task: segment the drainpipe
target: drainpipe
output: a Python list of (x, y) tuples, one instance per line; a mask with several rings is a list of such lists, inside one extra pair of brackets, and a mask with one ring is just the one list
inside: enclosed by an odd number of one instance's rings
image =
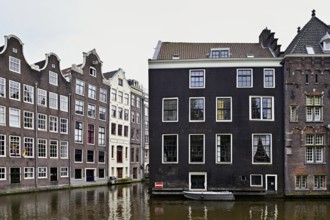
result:
[(38, 161), (38, 84), (36, 81), (35, 86), (34, 100), (35, 104), (35, 118), (34, 122), (35, 132), (35, 152), (34, 150), (35, 154), (35, 188), (38, 188), (38, 175), (37, 169)]
[(141, 120), (140, 127), (141, 133), (140, 131), (141, 136), (140, 141), (141, 141), (140, 148), (140, 159), (141, 163), (140, 170), (140, 176), (142, 180), (144, 177), (144, 147), (145, 139), (144, 141), (145, 133), (144, 127), (145, 119), (144, 102), (144, 93), (142, 90), (141, 105)]
[[(75, 155), (71, 152), (71, 148), (72, 140), (70, 133), (71, 135), (71, 119), (72, 115), (71, 104), (71, 93), (69, 93), (68, 98), (68, 110), (69, 114), (68, 125), (68, 144), (69, 142), (68, 151), (68, 166), (69, 182), (69, 186), (71, 186), (71, 155)], [(70, 84), (70, 92), (71, 90), (71, 82)]]

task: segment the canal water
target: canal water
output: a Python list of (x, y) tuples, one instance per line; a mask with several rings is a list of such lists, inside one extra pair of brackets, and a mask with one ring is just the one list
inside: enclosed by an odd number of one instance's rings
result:
[(246, 219), (263, 220), (267, 219), (276, 220), (296, 220), (308, 219), (323, 220), (330, 219), (330, 200), (305, 199), (295, 200), (273, 199), (269, 200), (259, 199), (246, 199), (227, 202), (227, 201), (216, 202), (212, 201), (193, 201), (184, 199), (179, 197), (175, 198), (150, 198), (148, 194), (146, 185), (142, 184), (131, 184), (133, 185), (104, 186), (100, 187), (53, 191), (0, 196), (0, 220), (32, 220), (36, 219), (40, 220), (53, 219), (68, 220), (74, 219), (79, 220), (92, 219), (99, 220), (103, 219), (114, 220), (186, 220), (218, 220), (242, 220)]

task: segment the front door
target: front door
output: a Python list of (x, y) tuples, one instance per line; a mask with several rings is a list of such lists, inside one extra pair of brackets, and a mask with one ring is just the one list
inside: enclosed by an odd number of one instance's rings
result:
[(94, 170), (92, 169), (87, 169), (86, 172), (86, 181), (89, 182), (93, 182), (95, 180), (94, 177)]
[(51, 167), (50, 170), (50, 180), (53, 181), (57, 181), (57, 168), (55, 167)]
[(274, 175), (266, 175), (267, 183), (267, 191), (274, 192), (277, 190), (276, 183), (276, 176)]
[(11, 182), (12, 184), (19, 183), (20, 183), (20, 168), (10, 168), (10, 172)]

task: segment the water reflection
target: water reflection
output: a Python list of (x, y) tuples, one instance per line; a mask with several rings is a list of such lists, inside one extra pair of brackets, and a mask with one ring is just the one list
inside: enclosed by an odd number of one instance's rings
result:
[(0, 196), (0, 219), (8, 220), (39, 219), (62, 219), (67, 220), (75, 219), (79, 220), (90, 219), (101, 220), (99, 219), (118, 220), (164, 220), (182, 220), (186, 219), (190, 220), (237, 219), (262, 219), (279, 220), (286, 219), (290, 220), (297, 219), (316, 219), (318, 220), (327, 219), (327, 213), (330, 212), (330, 201), (324, 200), (243, 200), (216, 202), (208, 201), (192, 201), (181, 198), (149, 198), (145, 184), (133, 184), (133, 185), (105, 187), (86, 188), (56, 191), (13, 195), (6, 195)]

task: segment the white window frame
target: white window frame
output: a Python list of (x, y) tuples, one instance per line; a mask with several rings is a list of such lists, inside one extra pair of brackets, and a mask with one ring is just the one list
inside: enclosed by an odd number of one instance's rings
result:
[(6, 108), (5, 106), (0, 106), (0, 126), (6, 126), (6, 115), (7, 117)]
[[(32, 129), (33, 131), (34, 127), (34, 121), (35, 123), (34, 116), (34, 112), (27, 111), (23, 111), (24, 120), (23, 123), (23, 127), (26, 129)], [(31, 114), (32, 117), (30, 117), (26, 116), (26, 112), (27, 113)], [(31, 124), (31, 126), (26, 126), (26, 124)], [(27, 120), (30, 119), (30, 123), (29, 121), (25, 121)]]
[(49, 92), (49, 108), (54, 109), (56, 109), (57, 111), (58, 107), (58, 95), (57, 93)]
[[(229, 58), (230, 56), (230, 48), (212, 48), (210, 54), (210, 56), (209, 57), (213, 59)], [(223, 51), (227, 51), (228, 52), (228, 56), (222, 56), (221, 52)], [(213, 56), (213, 52), (215, 51), (219, 51), (219, 57), (215, 56)]]
[[(24, 148), (22, 150), (22, 156), (27, 158), (34, 158), (34, 146), (35, 146), (34, 142), (34, 138), (28, 137), (24, 137), (24, 146), (23, 144)], [(26, 150), (26, 146), (28, 146), (28, 143), (30, 145), (31, 149), (31, 155), (27, 155), (27, 153), (25, 152), (25, 156), (24, 155), (24, 151), (27, 151)]]
[[(35, 171), (34, 173), (34, 167), (24, 167), (24, 179), (34, 179), (34, 175)], [(33, 175), (30, 177), (26, 175), (28, 175)]]
[[(263, 82), (264, 88), (275, 88), (275, 69), (273, 68), (264, 68), (263, 73)], [(266, 83), (266, 75), (267, 71), (272, 71), (272, 78), (273, 82), (272, 80), (273, 85), (271, 86), (267, 86)]]
[(68, 141), (60, 141), (60, 158), (63, 159), (68, 159), (68, 153), (69, 155), (68, 148)]
[[(54, 159), (58, 159), (58, 140), (49, 140), (49, 158)], [(56, 148), (53, 147), (55, 146)], [(56, 146), (55, 144), (56, 142)]]
[[(47, 107), (47, 91), (42, 89), (38, 88), (38, 98), (37, 102), (39, 106), (42, 106)], [(44, 101), (44, 104), (41, 102)]]
[[(37, 124), (38, 130), (43, 131), (47, 131), (48, 123), (47, 115), (45, 114), (38, 113), (38, 126)], [(44, 129), (40, 128), (40, 122), (42, 121), (44, 122), (43, 126), (44, 124)], [(43, 118), (40, 118), (41, 115)]]
[(96, 100), (96, 94), (97, 90), (95, 85), (91, 84), (88, 84), (88, 97), (92, 99)]
[(60, 118), (60, 133), (64, 134), (68, 134), (68, 130), (69, 128), (68, 123), (68, 119), (66, 118)]
[(0, 147), (3, 149), (0, 151), (4, 153), (0, 154), (0, 157), (6, 157), (7, 147), (6, 149), (7, 144), (6, 139), (6, 135), (4, 134), (0, 134), (1, 140), (0, 138), (1, 143), (0, 141), (1, 144)]
[(6, 79), (1, 77), (0, 78), (0, 97), (5, 98), (6, 98)]
[(47, 174), (47, 167), (38, 167), (38, 179), (46, 179), (48, 175)]
[(97, 72), (96, 68), (92, 67), (93, 66), (90, 66), (89, 71), (89, 75), (94, 76), (92, 77), (96, 77)]
[[(207, 172), (189, 172), (189, 191), (206, 191), (207, 189)], [(193, 189), (191, 183), (191, 176), (193, 176), (194, 175), (204, 175), (204, 180), (205, 180), (204, 184), (204, 188), (198, 189)]]
[[(29, 85), (23, 84), (23, 102), (33, 104), (34, 102), (34, 87)], [(32, 101), (28, 100), (28, 94), (29, 96), (31, 100)]]
[[(0, 167), (0, 181), (4, 181), (8, 179), (7, 178), (6, 167)], [(5, 176), (3, 177), (5, 178), (1, 178), (1, 175)], [(4, 171), (1, 171), (2, 170)]]
[[(47, 145), (47, 139), (40, 138), (38, 139), (37, 148), (37, 154), (38, 158), (47, 158), (48, 154), (47, 153), (47, 148), (48, 150)], [(40, 145), (44, 146), (44, 153), (43, 151), (41, 152), (45, 154), (45, 156), (40, 156), (40, 151), (41, 153), (40, 148), (41, 150)]]
[[(95, 163), (95, 151), (93, 150), (87, 149), (86, 152), (86, 163), (93, 164), (91, 163)], [(87, 153), (92, 152), (93, 152), (93, 160), (91, 161), (87, 161), (89, 160), (88, 156), (89, 158), (89, 154)]]
[[(189, 152), (188, 156), (189, 154), (188, 163), (191, 164), (205, 164), (205, 134), (189, 134), (188, 140), (189, 142)], [(191, 159), (191, 136), (195, 136), (198, 135), (202, 135), (203, 137), (203, 161), (201, 162), (192, 162)]]
[[(232, 164), (233, 158), (233, 141), (232, 134), (230, 133), (219, 133), (215, 135), (215, 144), (216, 142), (215, 151), (215, 158), (216, 164)], [(218, 143), (218, 136), (225, 136), (223, 135), (230, 136), (230, 161), (226, 162), (222, 162), (219, 160), (218, 159), (218, 153), (220, 158), (221, 158), (221, 148), (219, 152), (218, 150), (218, 146), (220, 149), (220, 145)], [(221, 142), (221, 139), (220, 140)]]
[[(11, 157), (20, 158), (21, 156), (21, 149), (22, 145), (21, 140), (21, 136), (10, 135), (9, 138), (9, 156)], [(15, 142), (17, 141), (18, 143), (18, 153), (14, 153), (14, 155), (11, 151), (12, 137), (14, 140), (14, 138), (16, 139)]]
[[(261, 174), (250, 174), (250, 187), (263, 187), (263, 175)], [(259, 185), (253, 185), (252, 182), (252, 177), (254, 176), (260, 176), (261, 180), (261, 184)]]
[[(308, 190), (308, 175), (304, 174), (298, 174), (300, 175), (295, 175), (295, 181), (294, 186), (295, 184), (295, 190), (300, 190), (298, 191), (304, 190)], [(306, 178), (305, 179), (305, 185), (307, 186), (303, 187), (302, 184), (302, 177)], [(299, 180), (299, 187), (297, 187), (297, 184)]]
[[(252, 151), (251, 149), (252, 155), (251, 154), (252, 158), (252, 164), (257, 165), (269, 165), (273, 164), (272, 161), (273, 163), (272, 157), (273, 159), (273, 143), (272, 134), (270, 133), (253, 133), (251, 138), (252, 146)], [(270, 138), (270, 155), (268, 155), (270, 159), (270, 162), (254, 162), (254, 136), (269, 136)]]
[[(77, 149), (74, 149), (73, 155), (74, 161), (74, 163), (83, 163), (84, 159), (83, 154), (83, 149), (80, 149), (76, 148)], [(75, 159), (77, 158), (75, 157), (76, 153), (75, 154), (76, 150), (80, 150), (81, 152), (81, 161), (76, 161)]]
[[(10, 80), (9, 81), (9, 99), (20, 101), (21, 99), (21, 83), (16, 81)], [(15, 93), (16, 91), (18, 94), (18, 98), (14, 98), (12, 97)]]
[[(178, 97), (171, 97), (167, 98), (163, 98), (162, 101), (162, 122), (169, 123), (174, 122), (178, 122), (179, 120), (179, 101)], [(165, 120), (164, 116), (165, 118), (164, 111), (165, 101), (167, 101), (168, 100), (176, 100), (176, 120)]]
[[(253, 69), (251, 68), (240, 68), (236, 70), (236, 88), (253, 88)], [(249, 86), (240, 86), (239, 83), (239, 71), (250, 71), (251, 73), (250, 77), (251, 79), (251, 85)]]
[[(224, 96), (222, 97), (216, 97), (216, 122), (232, 122), (232, 107), (233, 109), (232, 101), (232, 97), (228, 96)], [(230, 101), (230, 119), (218, 119), (218, 99), (229, 99)]]
[(99, 93), (100, 93), (99, 96), (99, 101), (105, 103), (107, 103), (107, 90), (102, 88), (100, 88)]
[(60, 95), (60, 110), (66, 112), (68, 112), (69, 101), (68, 96)]
[[(56, 116), (49, 115), (49, 132), (56, 132), (57, 134), (59, 125), (58, 121), (58, 117)], [(51, 123), (53, 123), (53, 126), (51, 126)]]
[(69, 172), (67, 171), (69, 171), (68, 167), (60, 167), (60, 177), (69, 177)]
[(21, 60), (17, 58), (10, 56), (9, 57), (9, 70), (13, 72), (18, 73), (20, 74), (21, 72)]
[(54, 72), (50, 71), (49, 72), (49, 84), (56, 86), (58, 86), (58, 74)]
[(94, 118), (95, 120), (96, 116), (96, 105), (88, 103), (87, 110), (87, 117), (90, 118)]
[[(106, 121), (106, 108), (104, 107), (99, 106), (99, 120)], [(101, 115), (104, 115), (104, 118), (101, 117)]]
[(85, 88), (85, 82), (81, 80), (77, 79), (76, 80), (75, 89), (75, 93), (79, 95), (84, 96)]
[[(324, 175), (314, 175), (313, 178), (313, 190), (317, 190), (321, 191), (323, 190), (327, 190), (327, 177), (324, 173)], [(322, 184), (320, 184), (321, 180), (321, 179), (319, 178), (323, 178), (324, 184), (323, 182), (324, 187), (319, 186)]]
[[(163, 134), (162, 137), (162, 163), (165, 164), (178, 164), (179, 162), (179, 135), (177, 134)], [(176, 161), (174, 161), (168, 162), (164, 160), (164, 140), (165, 136), (176, 136), (176, 159), (177, 157)]]
[[(75, 100), (75, 114), (78, 115), (82, 115), (83, 117), (84, 113), (84, 101), (83, 101), (76, 99)], [(83, 111), (80, 111), (81, 110)]]
[[(83, 139), (84, 127), (84, 123), (80, 121), (75, 121), (75, 125), (74, 123), (75, 128), (74, 133), (75, 131), (74, 136), (74, 143), (84, 144), (83, 143)], [(76, 128), (77, 124), (78, 122), (81, 126), (81, 130), (80, 128), (78, 129)], [(76, 138), (77, 136), (78, 138), (78, 139)], [(79, 131), (81, 132), (78, 132)]]
[[(98, 133), (98, 145), (103, 146), (107, 145), (106, 144), (106, 138), (105, 140), (106, 136), (106, 131), (105, 127), (99, 126)], [(104, 130), (104, 134), (103, 131), (101, 134), (100, 130), (101, 131), (102, 128)]]
[[(13, 108), (9, 108), (9, 126), (11, 127), (15, 127), (20, 128), (21, 126), (21, 110), (19, 109)], [(18, 118), (17, 120), (13, 120), (14, 118)], [(14, 114), (14, 112), (18, 113), (19, 114)]]
[[(205, 69), (193, 69), (189, 70), (189, 88), (192, 89), (205, 89), (206, 85), (206, 76), (205, 71), (206, 73)], [(202, 72), (203, 75), (200, 77), (203, 77), (203, 85), (201, 86), (193, 86), (192, 83), (192, 73), (194, 73), (195, 72)]]
[[(249, 96), (249, 120), (254, 121), (275, 121), (275, 105), (274, 96)], [(271, 116), (272, 116), (271, 119), (263, 119), (263, 99), (266, 98), (271, 98)], [(252, 118), (252, 112), (253, 114), (252, 107), (252, 99), (254, 98), (260, 98), (260, 118)]]
[[(205, 97), (189, 97), (189, 122), (205, 122), (206, 109), (205, 108), (206, 104), (205, 106)], [(203, 101), (203, 119), (201, 120), (192, 120), (191, 117), (191, 100), (193, 99), (202, 99)]]

